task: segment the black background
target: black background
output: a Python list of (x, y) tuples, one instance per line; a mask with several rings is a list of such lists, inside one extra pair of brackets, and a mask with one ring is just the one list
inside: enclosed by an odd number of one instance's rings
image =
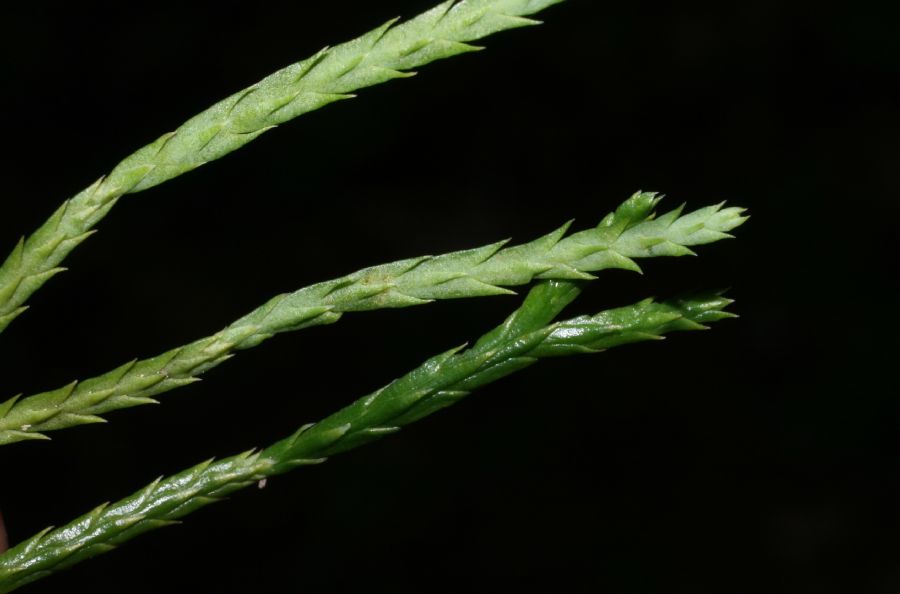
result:
[[(504, 33), (485, 41), (488, 51), (426, 66), (417, 78), (389, 83), (290, 123), (214, 164), (123, 201), (67, 262), (71, 269), (30, 300), (33, 307), (1, 337), (4, 396), (47, 390), (209, 334), (273, 295), (384, 261), (475, 246), (506, 237), (529, 241), (571, 217), (588, 227), (637, 189), (666, 191), (669, 207), (727, 201), (752, 209), (738, 240), (704, 247), (700, 257), (644, 262), (645, 275), (605, 271), (569, 312), (580, 313), (691, 289), (729, 287), (741, 319), (656, 344), (634, 345), (598, 356), (546, 362), (484, 390), (463, 403), (378, 444), (269, 482), (264, 492), (248, 492), (33, 587), (33, 592), (367, 592), (518, 591), (529, 585), (562, 592), (661, 593), (900, 592), (900, 439), (900, 410), (893, 376), (897, 312), (895, 183), (900, 121), (898, 10), (791, 2), (652, 4), (572, 1), (546, 11), (541, 28)], [(353, 37), (391, 17), (414, 15), (430, 1), (381, 2), (18, 3), (4, 8), (0, 41), (4, 145), (0, 239), (7, 246), (124, 156), (218, 99), (327, 44)], [(478, 336), (516, 306), (517, 298), (492, 298), (346, 316), (340, 324), (279, 337), (210, 373), (203, 383), (162, 396), (163, 404), (111, 414), (111, 424), (58, 432), (52, 442), (17, 444), (0, 452), (0, 502), (14, 541), (198, 461), (266, 444), (386, 383), (434, 353)]]

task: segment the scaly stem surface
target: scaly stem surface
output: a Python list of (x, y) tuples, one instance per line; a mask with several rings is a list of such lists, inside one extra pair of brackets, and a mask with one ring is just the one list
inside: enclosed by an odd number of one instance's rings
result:
[(234, 351), (250, 348), (277, 333), (336, 322), (344, 312), (410, 306), (440, 299), (506, 294), (511, 293), (505, 286), (523, 285), (534, 279), (591, 279), (591, 273), (610, 268), (639, 269), (632, 258), (692, 254), (688, 246), (717, 241), (745, 220), (739, 208), (706, 207), (682, 216), (680, 208), (654, 219), (653, 210), (660, 198), (651, 193), (636, 193), (596, 227), (564, 237), (569, 224), (531, 243), (503, 249), (503, 242), (476, 249), (437, 256), (417, 258), (365, 269), (350, 275), (279, 296), (214, 335), (150, 359), (134, 361), (101, 376), (23, 399), (13, 398), (0, 405), (0, 445), (46, 437), (43, 432), (89, 423), (102, 422), (101, 415), (117, 409), (155, 402), (156, 395), (193, 382), (201, 374), (229, 358)]
[(534, 288), (517, 312), (467, 350), (457, 348), (432, 358), (408, 374), (313, 425), (304, 426), (294, 434), (261, 451), (251, 451), (217, 461), (208, 461), (166, 479), (158, 479), (137, 493), (118, 502), (102, 506), (64, 526), (38, 534), (0, 556), (0, 593), (5, 593), (98, 554), (104, 553), (144, 532), (170, 524), (193, 511), (260, 480), (301, 466), (322, 463), (326, 458), (380, 438), (462, 399), (474, 390), (534, 363), (540, 358), (594, 352), (622, 344), (659, 338), (666, 332), (706, 328), (703, 324), (733, 316), (722, 309), (731, 302), (720, 296), (658, 303), (648, 300), (629, 306), (550, 325), (558, 313), (579, 294), (579, 288), (574, 281), (545, 281)]
[(466, 0), (456, 3), (450, 0), (396, 27), (394, 20), (352, 41), (324, 49), (312, 57), (285, 68), (218, 103), (122, 161), (111, 172), (66, 202), (30, 238), (21, 240), (0, 269), (0, 333), (26, 309), (25, 301), (50, 278), (62, 270), (58, 265), (78, 245), (90, 235), (93, 229), (123, 195), (145, 190), (234, 151), (261, 134), (293, 118), (336, 101), (352, 97), (350, 92), (413, 74), (409, 69), (480, 48), (466, 43), (500, 31), (538, 23), (525, 17), (563, 0)]

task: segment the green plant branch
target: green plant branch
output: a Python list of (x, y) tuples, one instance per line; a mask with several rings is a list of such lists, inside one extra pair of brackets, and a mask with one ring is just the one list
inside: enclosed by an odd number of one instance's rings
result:
[(22, 399), (17, 397), (0, 404), (0, 445), (31, 439), (46, 439), (44, 432), (103, 420), (100, 415), (122, 408), (157, 402), (152, 397), (196, 381), (198, 376), (228, 359), (235, 351), (250, 348), (275, 334), (338, 321), (344, 312), (412, 306), (439, 299), (495, 295), (512, 293), (503, 286), (523, 285), (535, 279), (591, 279), (590, 273), (609, 268), (640, 270), (632, 258), (692, 254), (688, 246), (717, 241), (745, 220), (739, 208), (706, 207), (682, 216), (680, 208), (654, 219), (652, 214), (661, 197), (648, 193), (636, 193), (596, 227), (564, 237), (569, 224), (531, 243), (503, 249), (503, 242), (476, 249), (437, 256), (411, 259), (365, 269), (350, 275), (279, 296), (214, 335), (147, 360), (133, 361), (102, 376)]
[(251, 451), (217, 461), (208, 461), (166, 479), (158, 479), (134, 495), (112, 504), (104, 505), (60, 528), (44, 531), (0, 556), (0, 593), (9, 592), (25, 584), (112, 549), (146, 531), (169, 525), (191, 512), (258, 481), (299, 467), (323, 462), (327, 457), (369, 443), (454, 403), (476, 389), (535, 363), (540, 358), (593, 352), (631, 342), (661, 338), (663, 334), (674, 331), (702, 329), (706, 323), (734, 316), (722, 310), (732, 301), (718, 296), (656, 303), (649, 299), (634, 305), (549, 325), (559, 312), (579, 294), (578, 284), (570, 281), (549, 281), (538, 284), (512, 316), (466, 351), (459, 347), (430, 359), (415, 370), (314, 425), (306, 425), (289, 437), (261, 451)]
[(450, 0), (400, 25), (392, 21), (352, 41), (323, 50), (309, 58), (285, 68), (218, 103), (122, 161), (111, 172), (66, 202), (29, 238), (20, 241), (0, 269), (0, 333), (26, 309), (25, 301), (54, 275), (65, 269), (58, 267), (65, 257), (91, 234), (93, 229), (123, 195), (145, 190), (234, 151), (261, 134), (293, 118), (350, 96), (350, 92), (413, 74), (409, 69), (480, 48), (466, 43), (500, 31), (538, 23), (525, 17), (563, 0), (466, 0), (456, 3)]

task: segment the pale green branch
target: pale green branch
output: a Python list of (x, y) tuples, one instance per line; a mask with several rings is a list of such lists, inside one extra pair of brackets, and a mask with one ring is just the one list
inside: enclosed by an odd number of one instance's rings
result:
[(392, 21), (356, 39), (319, 52), (312, 57), (285, 68), (218, 103), (123, 160), (108, 174), (63, 204), (46, 223), (27, 239), (21, 240), (0, 269), (0, 333), (26, 309), (25, 301), (54, 275), (63, 270), (58, 264), (83, 240), (123, 195), (150, 188), (234, 151), (261, 134), (289, 120), (333, 102), (352, 97), (352, 91), (411, 75), (410, 69), (479, 48), (466, 43), (500, 31), (538, 23), (525, 17), (563, 0), (466, 0), (455, 3), (451, 0), (397, 26)]
[(633, 258), (692, 254), (688, 247), (720, 240), (745, 220), (742, 209), (713, 206), (682, 215), (680, 208), (654, 219), (652, 212), (661, 197), (650, 193), (636, 193), (596, 227), (564, 237), (569, 224), (533, 242), (503, 249), (503, 242), (461, 252), (405, 260), (371, 268), (279, 296), (214, 335), (147, 360), (131, 362), (104, 375), (23, 399), (15, 398), (0, 404), (0, 445), (31, 439), (46, 439), (45, 432), (103, 420), (100, 415), (123, 408), (155, 402), (156, 395), (196, 381), (198, 376), (229, 358), (236, 351), (253, 347), (275, 334), (338, 321), (344, 312), (411, 306), (441, 299), (495, 295), (512, 293), (507, 287), (527, 284), (534, 279), (592, 279), (591, 273), (610, 268), (639, 269)]

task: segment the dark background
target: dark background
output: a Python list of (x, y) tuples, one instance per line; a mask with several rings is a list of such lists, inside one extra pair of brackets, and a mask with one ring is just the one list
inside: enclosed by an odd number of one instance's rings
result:
[[(586, 228), (638, 188), (667, 192), (669, 207), (726, 201), (752, 209), (738, 240), (704, 247), (700, 257), (644, 262), (645, 275), (607, 271), (569, 311), (576, 314), (696, 288), (729, 288), (741, 319), (659, 344), (632, 345), (597, 357), (549, 361), (485, 389), (467, 401), (378, 444), (269, 482), (264, 492), (248, 492), (31, 588), (36, 592), (367, 592), (518, 591), (529, 585), (560, 592), (661, 593), (883, 593), (900, 591), (900, 413), (893, 372), (897, 315), (896, 244), (900, 41), (897, 9), (788, 2), (654, 4), (572, 1), (545, 12), (546, 26), (501, 34), (484, 42), (490, 50), (427, 66), (417, 78), (382, 85), (284, 126), (223, 160), (121, 202), (60, 276), (31, 300), (32, 308), (1, 337), (3, 396), (46, 390), (211, 333), (275, 294), (393, 259), (471, 247), (506, 237), (529, 241), (573, 216)], [(327, 44), (350, 38), (395, 15), (413, 16), (431, 1), (373, 2), (18, 3), (4, 8), (0, 46), (4, 91), (0, 96), (5, 148), (0, 239), (6, 247), (124, 156), (214, 101)], [(340, 324), (279, 337), (210, 373), (204, 383), (162, 396), (163, 405), (113, 413), (110, 424), (58, 432), (52, 442), (7, 446), (0, 454), (0, 501), (14, 542), (208, 457), (264, 445), (380, 386), (434, 353), (479, 336), (518, 304), (517, 298), (492, 298), (346, 316)]]

